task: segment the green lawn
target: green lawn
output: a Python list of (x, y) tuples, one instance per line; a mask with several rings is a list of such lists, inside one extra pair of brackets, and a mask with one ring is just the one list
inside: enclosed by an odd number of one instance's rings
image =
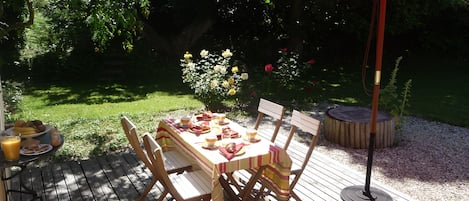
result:
[[(57, 126), (65, 136), (66, 143), (57, 155), (58, 159), (65, 159), (83, 158), (99, 155), (126, 148), (128, 144), (119, 122), (120, 115), (126, 115), (137, 124), (141, 132), (154, 132), (158, 120), (165, 117), (171, 112), (181, 115), (203, 108), (203, 104), (195, 99), (187, 88), (174, 78), (168, 77), (164, 79), (145, 81), (141, 83), (123, 84), (110, 83), (106, 84), (45, 84), (26, 88), (21, 112), (13, 116), (13, 120), (18, 119), (32, 120), (39, 119), (48, 124)], [(410, 115), (462, 126), (469, 127), (469, 105), (469, 82), (465, 81), (467, 77), (466, 62), (444, 61), (428, 61), (420, 59), (404, 60), (400, 67), (398, 87), (402, 87), (403, 83), (408, 79), (413, 79)], [(251, 100), (249, 110), (256, 110), (255, 100), (261, 96), (285, 105), (289, 109), (309, 110), (314, 103), (323, 102), (366, 106), (370, 106), (371, 98), (364, 93), (359, 70), (346, 71), (341, 68), (331, 68), (330, 70), (317, 75), (318, 83), (312, 90), (289, 93), (285, 91), (266, 94), (262, 94)], [(394, 65), (391, 63), (383, 65), (383, 72), (382, 87), (388, 82), (389, 73)], [(250, 100), (245, 96), (242, 100)]]

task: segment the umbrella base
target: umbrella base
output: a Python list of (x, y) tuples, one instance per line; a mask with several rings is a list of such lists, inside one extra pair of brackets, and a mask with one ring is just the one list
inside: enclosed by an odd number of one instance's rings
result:
[(364, 190), (364, 186), (351, 186), (344, 188), (341, 192), (341, 199), (344, 201), (392, 201), (392, 199), (390, 195), (383, 191), (375, 188), (370, 188), (371, 195), (370, 197), (366, 195), (365, 194)]

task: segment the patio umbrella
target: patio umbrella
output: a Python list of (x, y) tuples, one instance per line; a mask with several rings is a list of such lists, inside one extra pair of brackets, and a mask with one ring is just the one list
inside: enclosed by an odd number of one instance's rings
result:
[(386, 10), (386, 0), (379, 0), (379, 4), (375, 0), (374, 3), (373, 9), (376, 9), (376, 5), (378, 8), (378, 23), (376, 41), (376, 52), (375, 71), (375, 75), (372, 100), (371, 123), (370, 134), (368, 148), (368, 155), (367, 164), (366, 179), (365, 186), (358, 185), (356, 186), (351, 186), (344, 188), (341, 192), (341, 198), (345, 201), (374, 200), (378, 201), (383, 200), (392, 200), (391, 196), (385, 192), (379, 189), (370, 187), (371, 171), (372, 167), (374, 147), (376, 134), (376, 126), (378, 106), (381, 72), (382, 58), (384, 37), (384, 33)]
[(3, 94), (3, 90), (1, 80), (1, 75), (0, 77), (0, 131), (3, 131), (5, 128), (4, 109)]

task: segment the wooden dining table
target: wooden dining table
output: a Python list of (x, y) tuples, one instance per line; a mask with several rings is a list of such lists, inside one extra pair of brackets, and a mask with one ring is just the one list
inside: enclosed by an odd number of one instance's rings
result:
[[(219, 201), (224, 200), (223, 188), (220, 183), (219, 178), (224, 174), (231, 173), (238, 170), (261, 169), (256, 176), (252, 176), (247, 186), (255, 183), (260, 175), (268, 178), (274, 188), (273, 191), (280, 200), (288, 200), (290, 194), (289, 183), (290, 171), (292, 162), (286, 151), (280, 147), (275, 145), (269, 141), (264, 139), (260, 139), (254, 142), (247, 140), (245, 134), (246, 128), (235, 122), (229, 120), (225, 125), (217, 125), (215, 121), (210, 122), (212, 129), (208, 132), (202, 134), (192, 132), (189, 128), (182, 127), (178, 119), (167, 118), (160, 121), (157, 128), (156, 140), (162, 147), (164, 151), (173, 150), (178, 150), (196, 165), (205, 172), (212, 178), (212, 200)], [(206, 135), (217, 135), (220, 130), (213, 127), (228, 127), (232, 130), (238, 132), (238, 137), (219, 140), (216, 144), (222, 147), (227, 143), (232, 142), (244, 145), (242, 150), (233, 158), (229, 160), (217, 149), (208, 149), (204, 146)]]

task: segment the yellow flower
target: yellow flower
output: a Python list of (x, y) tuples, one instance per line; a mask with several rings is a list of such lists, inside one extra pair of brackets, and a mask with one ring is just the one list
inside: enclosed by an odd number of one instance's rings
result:
[(233, 84), (235, 81), (233, 77), (230, 77), (228, 80), (229, 84)]
[(222, 55), (224, 58), (228, 58), (232, 56), (233, 54), (229, 51), (231, 50), (227, 49), (222, 53)]
[(216, 80), (212, 80), (211, 83), (211, 88), (213, 88), (217, 87), (218, 83), (218, 81)]
[(233, 88), (231, 88), (228, 92), (229, 95), (235, 95), (236, 94), (236, 90)]
[(192, 54), (190, 54), (187, 50), (186, 53), (184, 55), (184, 59), (187, 60), (191, 59), (192, 58)]
[(243, 80), (247, 80), (248, 78), (248, 73), (242, 73), (241, 76), (242, 81)]
[(204, 51), (203, 49), (200, 53), (200, 55), (203, 59), (204, 58), (210, 53), (208, 51), (204, 49)]
[(229, 88), (230, 85), (228, 81), (224, 81), (222, 84), (223, 87), (225, 88)]
[(231, 71), (232, 69), (232, 73), (236, 74), (238, 71), (239, 70), (237, 66), (233, 66), (235, 67), (232, 67)]

